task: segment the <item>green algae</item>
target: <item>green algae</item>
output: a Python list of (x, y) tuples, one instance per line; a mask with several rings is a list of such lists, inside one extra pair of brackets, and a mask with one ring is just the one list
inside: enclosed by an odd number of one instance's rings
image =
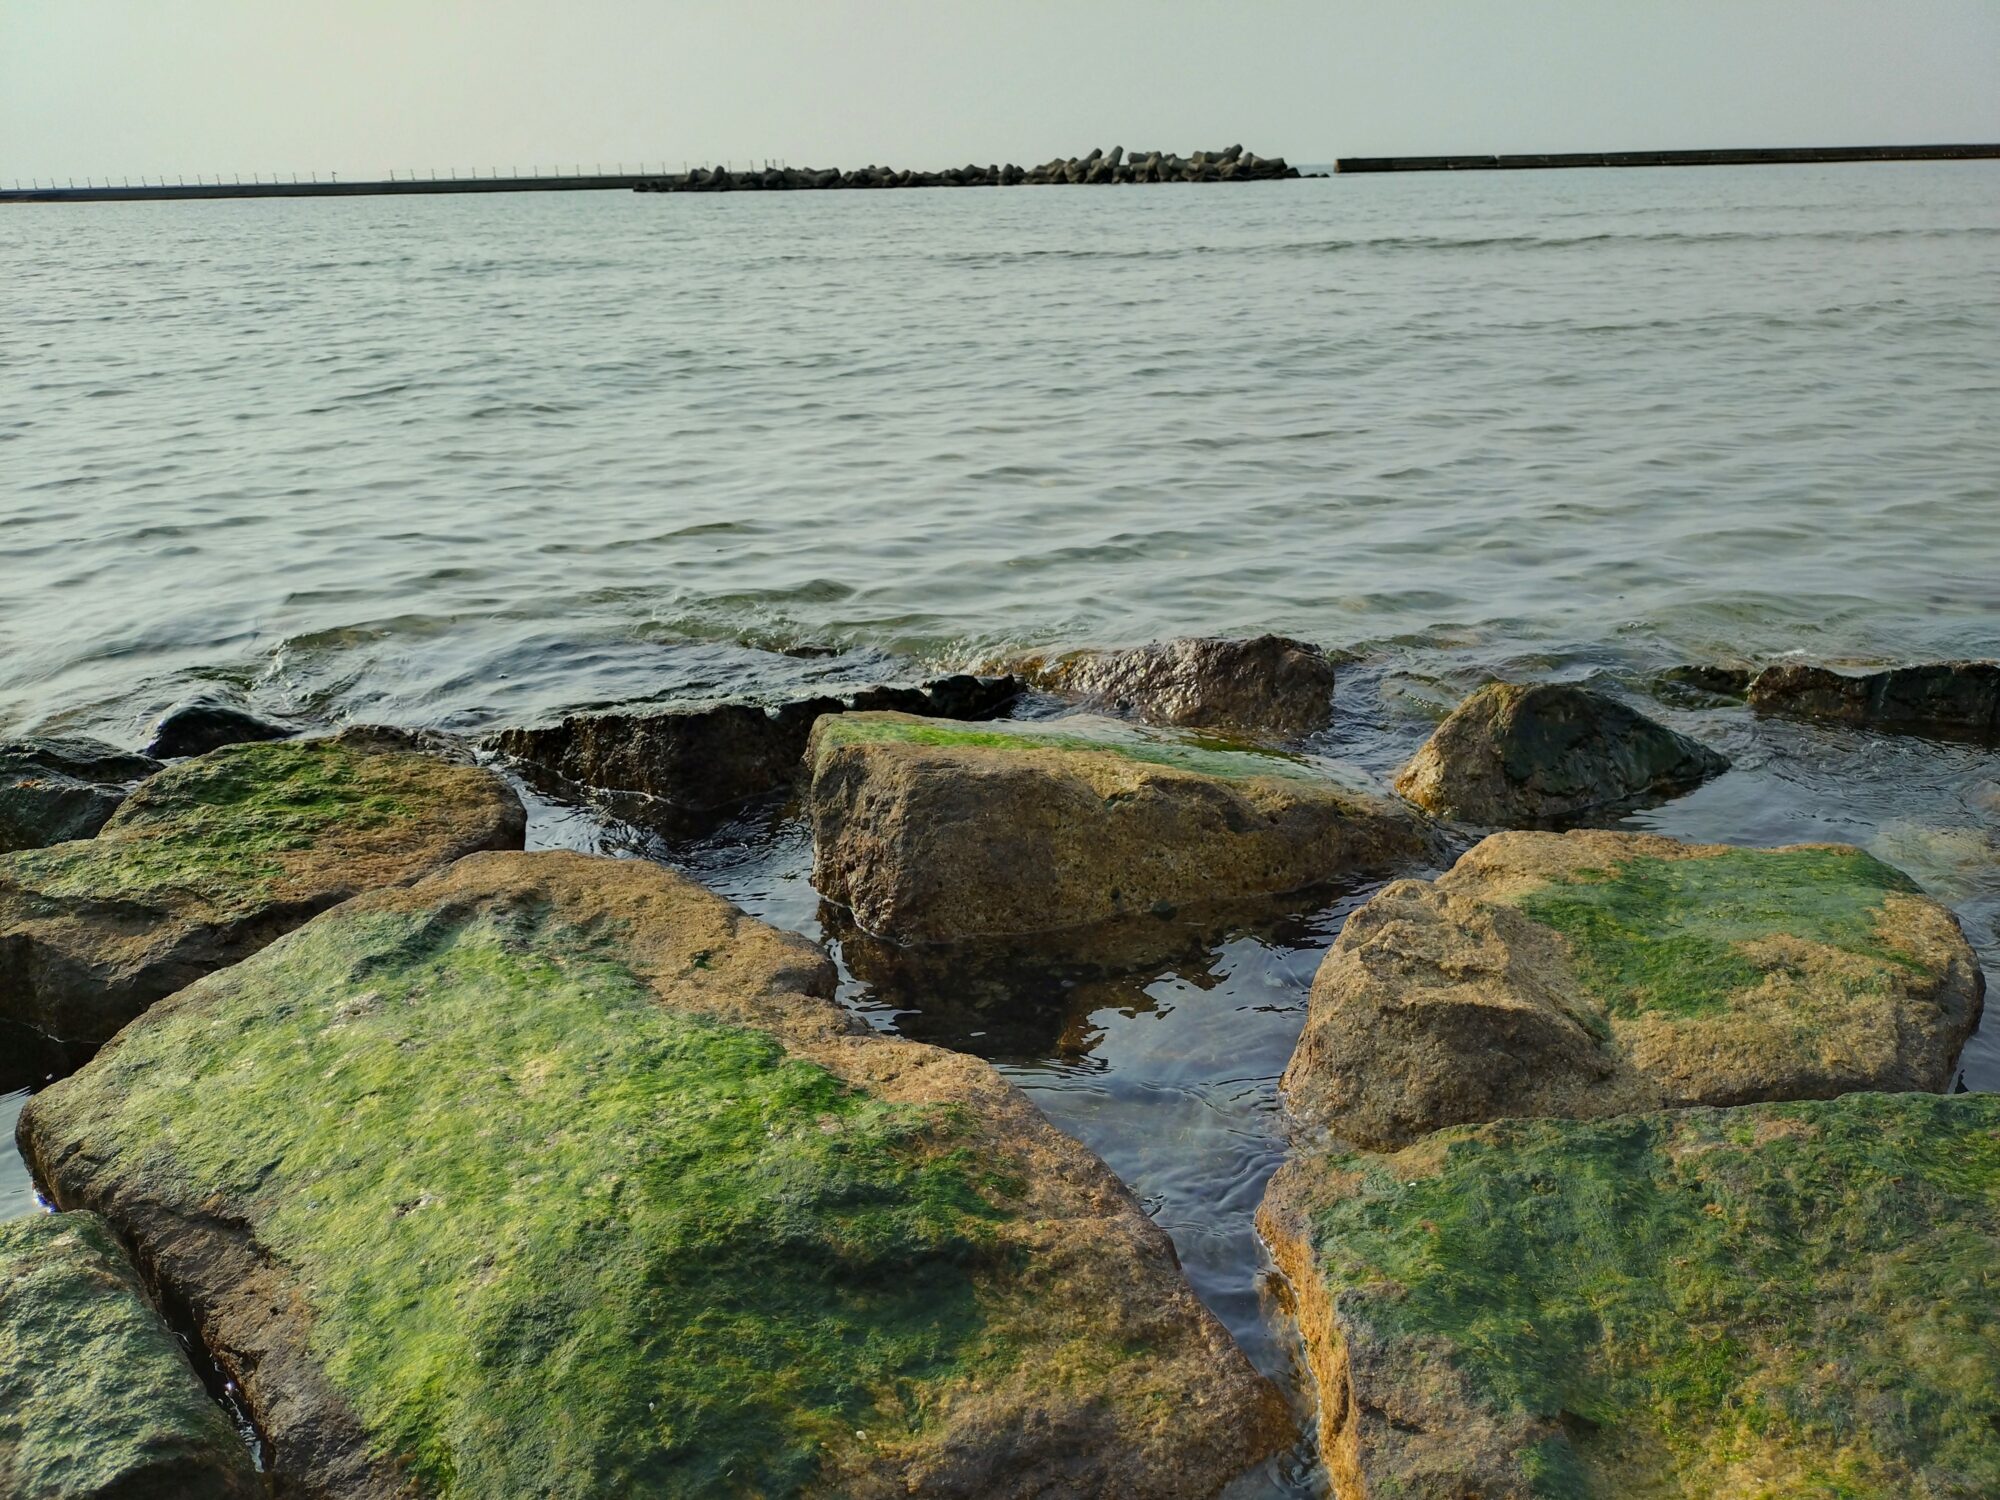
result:
[(1879, 935), (1884, 895), (1917, 889), (1902, 873), (1856, 849), (1806, 848), (1782, 851), (1735, 850), (1714, 856), (1674, 860), (1639, 857), (1608, 870), (1586, 870), (1517, 898), (1522, 912), (1566, 937), (1581, 975), (1616, 1017), (1656, 1011), (1687, 1018), (1723, 1012), (1735, 996), (1762, 983), (1766, 971), (1743, 952), (1743, 944), (1783, 934), (1885, 964), (1913, 968), (1913, 961), (1890, 948)]
[(235, 745), (169, 769), (146, 783), (97, 837), (7, 856), (0, 868), (23, 885), (53, 897), (141, 900), (173, 891), (194, 891), (228, 905), (257, 903), (285, 873), (281, 855), (312, 848), (330, 833), (387, 827), (408, 814), (413, 776), (427, 766), (413, 757), (388, 757), (310, 741)]
[(1068, 729), (1049, 729), (1044, 724), (1071, 721), (990, 721), (979, 724), (887, 718), (865, 713), (822, 717), (814, 736), (821, 752), (849, 744), (885, 743), (1008, 750), (1051, 749), (1102, 753), (1223, 779), (1272, 778), (1320, 782), (1331, 779), (1335, 770), (1308, 757), (1215, 736), (1189, 733), (1172, 735), (1096, 720)]
[(249, 1494), (253, 1485), (249, 1458), (227, 1420), (205, 1392), (171, 1333), (143, 1297), (135, 1276), (102, 1220), (91, 1214), (37, 1215), (0, 1224), (0, 1493), (50, 1500), (104, 1494), (165, 1494), (175, 1476), (207, 1495)]
[(954, 1111), (877, 1102), (756, 1031), (666, 1009), (598, 944), (535, 913), (464, 918), (372, 913), (310, 926), (254, 962), (208, 981), (203, 1003), (158, 1019), (66, 1086), (98, 1096), (75, 1106), (106, 1122), (104, 1145), (140, 1155), (142, 1180), (165, 1179), (182, 1195), (251, 1202), (258, 1239), (293, 1270), (312, 1311), (311, 1349), (384, 1452), (401, 1457), (431, 1494), (783, 1495), (809, 1485), (827, 1448), (863, 1430), (906, 1437), (923, 1429), (938, 1387), (994, 1353), (976, 1285), (1008, 1267), (993, 1230), (1007, 1205), (965, 1149), (965, 1122)]
[(1530, 1493), (1558, 1500), (1639, 1493), (1849, 1496), (2000, 1494), (2000, 1097), (1909, 1094), (1572, 1122), (1526, 1121), (1447, 1131), (1398, 1158), (1335, 1158), (1328, 1170), (1359, 1173), (1359, 1188), (1314, 1216), (1314, 1255), (1341, 1307), (1377, 1349), (1442, 1348), (1491, 1408), (1561, 1425), (1520, 1460)]

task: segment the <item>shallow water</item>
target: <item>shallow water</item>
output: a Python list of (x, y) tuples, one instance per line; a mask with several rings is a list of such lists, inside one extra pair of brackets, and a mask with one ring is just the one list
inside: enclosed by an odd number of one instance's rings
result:
[[(196, 682), (233, 682), (268, 709), (474, 730), (608, 701), (785, 694), (968, 662), (1013, 646), (1272, 628), (1356, 652), (1324, 750), (1381, 773), (1405, 757), (1445, 707), (1490, 675), (1594, 680), (1641, 693), (1658, 666), (1795, 652), (1869, 662), (1994, 655), (2000, 518), (2000, 164), (1357, 178), (1225, 191), (543, 198), (95, 206), (0, 215), (0, 282), (13, 295), (0, 352), (0, 733), (68, 724), (136, 743), (145, 719)], [(988, 1055), (1122, 1176), (1173, 1236), (1195, 1286), (1260, 1364), (1298, 1393), (1291, 1331), (1270, 1302), (1250, 1215), (1279, 1154), (1274, 1094), (1319, 956), (1363, 891), (1306, 902), (1253, 929), (1191, 938), (1172, 962), (1117, 977), (1030, 968), (959, 987), (883, 968), (823, 926), (799, 820), (774, 806), (686, 848), (536, 798), (533, 842), (669, 859), (771, 921), (834, 941), (847, 1002), (878, 1026)], [(2000, 755), (1974, 747), (1831, 730), (1668, 702), (1653, 711), (1733, 756), (1731, 774), (1627, 826), (1744, 843), (1843, 838), (1896, 862), (1959, 912), (1990, 974), (2000, 974)], [(1315, 1495), (1324, 1480), (1301, 1455), (1243, 1484), (1243, 1495)], [(2000, 1089), (2000, 1022), (1967, 1048), (1964, 1085)], [(0, 1155), (0, 1215), (33, 1206), (16, 1159)], [(775, 654), (805, 644), (848, 648), (834, 659)]]

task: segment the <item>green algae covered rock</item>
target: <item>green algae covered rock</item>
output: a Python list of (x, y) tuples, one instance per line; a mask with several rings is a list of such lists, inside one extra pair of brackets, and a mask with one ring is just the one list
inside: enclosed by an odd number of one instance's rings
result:
[(896, 942), (937, 941), (1070, 929), (1192, 904), (1290, 892), (1359, 872), (1382, 872), (1424, 865), (1438, 852), (1428, 824), (1358, 775), (1322, 761), (1186, 733), (1158, 732), (1091, 716), (972, 726), (882, 712), (821, 719), (808, 749), (815, 885), (823, 896), (849, 908), (861, 929)]
[(832, 964), (808, 941), (760, 925), (687, 880), (648, 863), (549, 853), (476, 855), (419, 884), (361, 897), (150, 1010), (79, 1073), (28, 1101), (20, 1137), (59, 1202), (100, 1210), (146, 1251), (243, 1389), (285, 1484), (335, 1496), (824, 1496), (1205, 1495), (1289, 1438), (1286, 1411), (1181, 1279), (1170, 1243), (1100, 1162), (1048, 1124), (983, 1062), (874, 1033), (831, 1001)]
[(1592, 1121), (1512, 1121), (1442, 1132), (1394, 1156), (1310, 1155), (1290, 1161), (1272, 1181), (1259, 1221), (1294, 1292), (1322, 1405), (1320, 1442), (1342, 1493), (1385, 1500), (1623, 1500), (1633, 1496), (1968, 1500), (2000, 1493), (2000, 1096), (1853, 1095), (1834, 1101), (1656, 1113)]
[(1852, 1090), (1941, 1090), (1982, 1011), (1984, 976), (1954, 917), (1891, 867), (1847, 845), (1756, 850), (1602, 831), (1498, 834), (1481, 842), (1436, 882), (1394, 882), (1352, 916), (1315, 977), (1307, 1025), (1283, 1080), (1293, 1114), (1367, 1148), (1397, 1147), (1442, 1126), (1516, 1116), (1592, 1116), (1670, 1106), (1829, 1097)]
[(136, 1276), (102, 1220), (88, 1213), (32, 1216), (0, 1224), (0, 1492), (14, 1500), (249, 1500), (265, 1491), (241, 1438), (202, 1386), (174, 1336), (145, 1298)]
[(352, 731), (332, 739), (236, 745), (175, 766), (143, 782), (94, 837), (0, 856), (0, 1017), (63, 1042), (100, 1043), (154, 1001), (252, 952), (310, 917), (362, 890), (409, 881), (474, 850), (521, 847), (524, 819), (518, 798), (491, 772), (409, 749), (406, 739), (383, 732)]
[(1451, 713), (1395, 779), (1396, 790), (1434, 815), (1488, 828), (1535, 827), (1686, 792), (1729, 768), (1725, 757), (1635, 711), (1618, 700), (1569, 684), (1512, 685), (1495, 683), (1471, 695)]

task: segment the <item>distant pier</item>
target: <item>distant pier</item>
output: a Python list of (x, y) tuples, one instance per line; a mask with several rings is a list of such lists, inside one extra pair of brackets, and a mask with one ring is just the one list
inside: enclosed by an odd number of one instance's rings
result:
[(1338, 174), (1454, 171), (1849, 163), (1853, 162), (2000, 159), (2000, 144), (1972, 144), (1734, 149), (1535, 154), (1384, 157), (1339, 158), (1334, 167)]

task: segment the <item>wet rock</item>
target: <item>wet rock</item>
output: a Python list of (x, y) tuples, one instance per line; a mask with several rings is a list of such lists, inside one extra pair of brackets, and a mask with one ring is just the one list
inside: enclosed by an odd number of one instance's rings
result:
[(1984, 978), (1955, 918), (1891, 867), (1847, 845), (1811, 845), (1761, 851), (1594, 830), (1493, 835), (1437, 880), (1394, 882), (1352, 916), (1315, 977), (1307, 1025), (1282, 1082), (1293, 1115), (1367, 1148), (1395, 1148), (1443, 1126), (1514, 1116), (1592, 1117), (1629, 1110), (1833, 1096), (1854, 1090), (1942, 1090), (1981, 1013)]
[(199, 755), (231, 744), (280, 740), (295, 736), (299, 731), (259, 716), (227, 698), (211, 693), (202, 693), (185, 700), (166, 710), (154, 725), (152, 737), (143, 753), (158, 759), (173, 759)]
[(160, 769), (160, 762), (78, 735), (0, 742), (0, 854), (93, 836), (123, 800), (131, 784)]
[(1269, 1186), (1259, 1223), (1292, 1290), (1321, 1402), (1320, 1442), (1339, 1492), (1425, 1500), (1556, 1495), (1601, 1500), (1638, 1496), (1968, 1496), (2000, 1493), (2000, 1424), (1992, 1419), (2000, 1375), (2000, 1286), (1990, 1272), (2000, 1245), (2000, 1097), (1857, 1094), (1833, 1101), (1645, 1114), (1592, 1122), (1512, 1121), (1440, 1133), (1390, 1158), (1316, 1153), (1285, 1165)]
[(1748, 687), (1749, 702), (1758, 710), (1888, 729), (1941, 731), (1989, 740), (2000, 738), (2000, 662), (1958, 661), (1903, 667), (1851, 677), (1822, 667), (1791, 663), (1765, 668)]
[(1461, 702), (1395, 779), (1396, 790), (1434, 815), (1482, 827), (1535, 826), (1688, 791), (1728, 768), (1727, 758), (1606, 696), (1562, 683), (1525, 686), (1495, 683)]
[(876, 1033), (830, 1000), (835, 974), (824, 954), (655, 864), (556, 852), (475, 855), (422, 883), (363, 896), (149, 1011), (83, 1070), (28, 1101), (20, 1138), (58, 1202), (99, 1210), (142, 1248), (241, 1387), (288, 1489), (344, 1496), (830, 1494), (875, 1500), (897, 1496), (1204, 1495), (1290, 1438), (1285, 1409), (1181, 1279), (1170, 1242), (1106, 1168), (980, 1061)]
[(0, 1018), (66, 1043), (101, 1043), (151, 1003), (215, 969), (237, 961), (329, 906), (374, 886), (407, 882), (473, 850), (520, 847), (525, 819), (516, 795), (491, 773), (350, 734), (340, 739), (234, 745), (162, 771), (137, 788), (94, 838), (0, 856)]
[(553, 780), (544, 782), (559, 791), (583, 786), (652, 800), (660, 806), (620, 808), (641, 820), (659, 822), (675, 833), (697, 833), (715, 822), (703, 814), (725, 812), (790, 784), (798, 771), (812, 726), (823, 715), (859, 710), (895, 710), (953, 719), (986, 719), (1003, 711), (1021, 692), (1023, 684), (1016, 678), (955, 675), (914, 687), (874, 687), (840, 697), (827, 696), (791, 702), (770, 710), (750, 703), (639, 714), (601, 713), (570, 716), (554, 727), (505, 730), (493, 740), (493, 748)]
[(1437, 845), (1428, 825), (1356, 774), (1342, 776), (1328, 763), (1085, 716), (1035, 723), (1004, 722), (974, 727), (898, 714), (857, 714), (821, 719), (808, 752), (815, 884), (822, 895), (847, 907), (863, 930), (896, 942), (941, 941), (1078, 927), (1198, 903), (1293, 891), (1356, 872), (1407, 869), (1433, 859)]
[(36, 1215), (0, 1224), (0, 1492), (27, 1500), (248, 1500), (266, 1493), (240, 1438), (201, 1384), (176, 1339), (145, 1298), (136, 1275), (101, 1219), (89, 1214)]
[(1032, 685), (1081, 699), (1091, 707), (1165, 725), (1229, 730), (1246, 734), (1299, 739), (1325, 728), (1332, 720), (1336, 667), (1319, 647), (1271, 634), (1248, 639), (1186, 638), (1124, 650), (1080, 650), (1051, 657), (1033, 656), (1009, 665)]
[(1669, 668), (1656, 675), (1654, 686), (1662, 695), (1681, 701), (1697, 702), (1716, 699), (1741, 700), (1746, 696), (1754, 674), (1750, 669), (1710, 664), (1691, 664)]

